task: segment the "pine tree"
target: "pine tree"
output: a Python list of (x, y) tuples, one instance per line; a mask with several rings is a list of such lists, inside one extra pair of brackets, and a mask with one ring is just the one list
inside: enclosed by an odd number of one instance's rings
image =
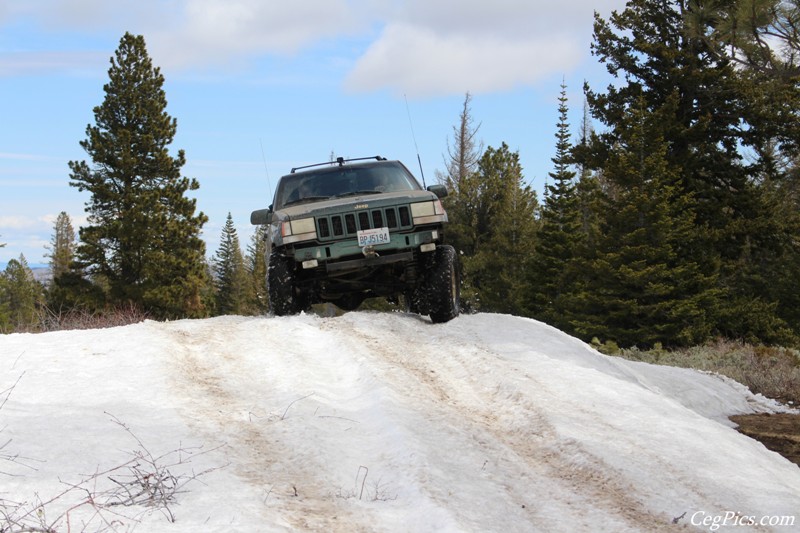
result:
[(70, 295), (71, 291), (66, 288), (74, 282), (73, 275), (78, 272), (73, 271), (76, 245), (74, 229), (69, 215), (62, 211), (58, 216), (54, 224), (53, 234), (49, 248), (50, 268), (52, 280), (47, 290), (47, 306), (56, 313), (76, 306), (77, 302)]
[(472, 95), (467, 91), (463, 104), (458, 125), (453, 127), (453, 145), (448, 141), (448, 153), (445, 159), (446, 174), (437, 173), (440, 182), (447, 186), (449, 190), (457, 194), (464, 179), (475, 171), (483, 151), (483, 144), (476, 139), (480, 125), (473, 126), (474, 121), (471, 115), (471, 107)]
[[(476, 138), (481, 125), (474, 126), (471, 111), (471, 93), (466, 93), (458, 122), (453, 128), (452, 142), (448, 141), (447, 155), (444, 159), (446, 169), (444, 173), (437, 171), (437, 179), (448, 188), (449, 195), (441, 201), (448, 215), (449, 222), (445, 236), (446, 242), (454, 247), (460, 258), (468, 258), (475, 255), (477, 242), (476, 220), (481, 192), (481, 181), (476, 175), (483, 150), (483, 143)], [(470, 278), (471, 273), (462, 260), (461, 280), (462, 284), (460, 293), (462, 311), (468, 311), (479, 307), (475, 290)]]
[(7, 282), (4, 276), (0, 272), (0, 334), (7, 333), (12, 330), (10, 312), (8, 306), (8, 295)]
[(582, 237), (582, 251), (577, 255), (586, 256), (592, 250), (599, 237), (599, 222), (602, 212), (598, 205), (600, 194), (603, 188), (602, 169), (593, 169), (587, 163), (586, 158), (582, 158), (579, 154), (588, 152), (593, 144), (597, 143), (597, 136), (592, 125), (590, 108), (586, 99), (584, 97), (583, 114), (580, 132), (580, 142), (571, 149), (570, 162), (574, 163), (578, 169), (578, 180), (576, 186), (576, 191)]
[(0, 276), (3, 280), (0, 292), (0, 329), (27, 330), (35, 327), (38, 322), (38, 313), (44, 302), (44, 288), (35, 278), (24, 257), (22, 254), (18, 260), (14, 259), (8, 262), (4, 272)]
[(204, 316), (205, 311), (201, 293), (206, 281), (204, 262), (205, 246), (199, 235), (207, 218), (203, 213), (195, 214), (196, 201), (184, 195), (199, 188), (197, 181), (179, 175), (186, 159), (182, 149), (174, 158), (167, 151), (176, 133), (177, 123), (166, 111), (166, 97), (163, 89), (164, 79), (147, 54), (144, 38), (125, 33), (112, 60), (103, 103), (93, 109), (96, 125), (87, 125), (87, 138), (80, 143), (94, 162), (91, 167), (84, 161), (70, 161), (71, 185), (92, 194), (85, 210), (89, 213), (87, 226), (80, 228), (80, 242), (76, 253), (95, 281), (108, 286), (110, 304), (132, 303), (142, 307), (156, 317)]
[[(609, 86), (606, 93), (602, 94), (586, 89), (587, 99), (594, 115), (610, 128), (595, 138), (593, 168), (600, 168), (609, 151), (619, 142), (618, 126), (625, 121), (628, 110), (638, 106), (638, 100), (642, 97), (648, 113), (662, 109), (669, 99), (677, 99), (674, 116), (664, 116), (665, 140), (669, 143), (668, 158), (681, 172), (686, 192), (694, 194), (704, 207), (698, 214), (700, 224), (708, 224), (707, 244), (722, 246), (723, 234), (715, 230), (724, 228), (743, 207), (738, 204), (746, 199), (733, 192), (746, 189), (747, 172), (738, 149), (743, 102), (737, 98), (737, 75), (730, 61), (708, 54), (704, 42), (688, 35), (684, 22), (689, 8), (683, 0), (630, 0), (624, 12), (611, 14), (610, 24), (596, 15), (593, 52), (615, 77), (624, 76), (626, 83)], [(713, 85), (714, 91), (706, 90)]]
[(246, 310), (251, 299), (249, 292), (251, 285), (245, 269), (244, 262), (237, 231), (229, 212), (223, 228), (219, 247), (212, 262), (216, 289), (216, 312), (223, 315), (234, 314), (243, 314)]
[(469, 219), (474, 222), (472, 252), (463, 257), (465, 279), (462, 297), (470, 298), (472, 307), (485, 311), (524, 314), (526, 278), (535, 241), (536, 225), (535, 217), (538, 203), (535, 191), (525, 183), (517, 152), (511, 152), (506, 144), (502, 143), (500, 149), (488, 148), (479, 162), (478, 170), (468, 178), (475, 181), (476, 199)]
[(643, 99), (626, 116), (626, 121), (618, 125), (618, 145), (611, 150), (604, 170), (606, 179), (616, 186), (603, 195), (604, 218), (601, 223), (602, 239), (585, 265), (586, 290), (570, 303), (573, 309), (583, 309), (583, 319), (574, 319), (573, 327), (584, 338), (598, 337), (603, 340), (613, 340), (623, 346), (686, 345), (704, 341), (712, 332), (714, 311), (719, 299), (713, 276), (708, 276), (684, 249), (694, 230), (696, 206), (692, 197), (681, 194), (679, 170), (668, 162), (668, 146), (663, 137), (663, 116), (674, 112), (669, 106), (657, 113), (647, 113)]
[(67, 213), (62, 211), (58, 216), (54, 225), (54, 231), (50, 247), (50, 266), (51, 274), (54, 279), (70, 271), (72, 263), (74, 259), (76, 243), (75, 242), (75, 234), (70, 217)]
[(784, 319), (796, 338), (800, 335), (800, 289), (797, 282), (800, 278), (800, 161), (792, 164), (786, 170), (786, 179), (770, 184), (770, 198), (785, 230), (782, 248), (784, 253), (776, 258), (765, 277), (769, 279), (766, 300), (777, 302), (776, 309), (777, 315)]
[(741, 253), (723, 265), (725, 287), (728, 291), (729, 303), (723, 311), (720, 330), (725, 335), (776, 343), (797, 343), (800, 335), (800, 289), (795, 281), (800, 273), (797, 265), (800, 258), (800, 224), (796, 199), (797, 162), (800, 158), (800, 87), (797, 80), (800, 75), (800, 12), (797, 1), (749, 0), (736, 2), (709, 3), (696, 6), (687, 13), (687, 32), (707, 45), (710, 54), (737, 64), (739, 94), (746, 103), (742, 109), (741, 145), (749, 147), (748, 159), (754, 197), (746, 222), (749, 232), (738, 228)]
[(570, 293), (573, 282), (572, 264), (578, 253), (578, 249), (583, 239), (580, 207), (575, 180), (576, 173), (570, 168), (571, 148), (568, 118), (568, 100), (566, 94), (566, 85), (562, 83), (558, 109), (559, 115), (556, 137), (556, 154), (552, 159), (555, 169), (549, 175), (554, 181), (545, 187), (545, 196), (530, 277), (531, 298), (528, 304), (530, 315), (561, 328), (568, 327), (561, 295)]
[(269, 309), (269, 304), (266, 280), (267, 276), (266, 253), (267, 235), (266, 237), (267, 226), (258, 226), (252, 236), (251, 241), (247, 249), (247, 255), (245, 259), (245, 267), (250, 279), (250, 283), (252, 287), (250, 292), (251, 296), (249, 307), (254, 314), (266, 314)]
[(52, 280), (47, 288), (46, 295), (47, 306), (53, 312), (59, 314), (77, 308), (92, 312), (102, 309), (104, 302), (104, 298), (101, 289), (87, 280), (83, 270), (75, 261), (76, 243), (74, 230), (71, 219), (66, 212), (60, 212), (54, 224), (54, 231), (49, 248), (50, 252), (50, 265)]
[(460, 253), (471, 255), (474, 251), (475, 238), (473, 222), (474, 212), (477, 200), (477, 193), (478, 182), (474, 177), (478, 164), (483, 152), (483, 144), (476, 138), (481, 125), (474, 126), (471, 111), (472, 95), (466, 93), (458, 123), (453, 129), (452, 145), (448, 140), (448, 150), (445, 159), (446, 173), (437, 172), (437, 179), (448, 188), (449, 194), (442, 202), (448, 214), (449, 221), (446, 239)]
[[(0, 276), (0, 332), (4, 332), (8, 328), (10, 323), (10, 319), (9, 312), (7, 308), (7, 304), (5, 303), (6, 297), (6, 284), (3, 276)], [(4, 243), (0, 243), (0, 249), (7, 245)]]
[[(696, 260), (706, 276), (715, 278), (725, 296), (716, 319), (715, 332), (742, 337), (773, 338), (784, 325), (772, 320), (780, 302), (768, 300), (762, 286), (777, 282), (763, 277), (763, 259), (784, 255), (786, 243), (793, 242), (774, 211), (768, 190), (761, 185), (774, 165), (764, 155), (771, 139), (785, 139), (788, 148), (797, 143), (789, 140), (797, 129), (796, 98), (784, 97), (737, 64), (736, 53), (722, 53), (714, 32), (721, 26), (717, 17), (707, 15), (710, 4), (680, 0), (630, 0), (623, 12), (614, 12), (608, 22), (596, 15), (592, 50), (621, 83), (610, 85), (604, 94), (585, 89), (593, 115), (608, 127), (579, 155), (591, 169), (602, 169), (620, 142), (629, 111), (643, 103), (646, 113), (659, 113), (666, 149), (666, 164), (676, 172), (677, 194), (691, 198), (695, 206), (694, 231), (688, 234), (680, 252)], [(755, 151), (756, 158), (744, 158), (745, 151)], [(764, 314), (771, 316), (765, 325)]]

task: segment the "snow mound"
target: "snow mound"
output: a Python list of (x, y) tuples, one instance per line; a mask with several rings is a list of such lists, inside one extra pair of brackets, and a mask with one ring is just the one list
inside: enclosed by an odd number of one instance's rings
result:
[[(116, 507), (123, 530), (168, 531), (654, 531), (674, 529), (673, 521), (706, 529), (729, 513), (775, 525), (774, 517), (794, 517), (800, 507), (800, 468), (732, 429), (728, 415), (781, 410), (780, 406), (719, 375), (613, 359), (549, 326), (523, 318), (486, 314), (465, 316), (437, 326), (413, 315), (357, 312), (331, 319), (308, 315), (278, 318), (224, 317), (163, 323), (151, 322), (113, 329), (0, 336), (0, 396), (0, 447), (0, 494), (0, 503), (28, 510), (90, 477), (95, 484), (90, 491), (72, 491), (45, 506), (53, 520), (108, 480), (100, 474), (126, 462), (141, 449), (169, 464), (172, 475), (189, 483), (162, 509)], [(61, 519), (59, 532), (81, 521), (88, 531), (101, 530), (104, 524), (83, 505)], [(26, 460), (8, 460), (17, 453)]]

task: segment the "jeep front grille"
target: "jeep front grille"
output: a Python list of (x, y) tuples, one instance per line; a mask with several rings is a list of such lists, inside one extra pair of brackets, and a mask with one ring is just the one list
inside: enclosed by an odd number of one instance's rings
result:
[(317, 231), (319, 240), (325, 241), (343, 238), (355, 237), (358, 230), (386, 227), (391, 231), (410, 229), (412, 224), (410, 209), (407, 205), (396, 207), (391, 207), (361, 210), (355, 213), (338, 214), (316, 217)]
[(370, 220), (368, 212), (363, 211), (358, 214), (359, 224), (359, 229), (363, 230), (371, 228), (370, 224)]

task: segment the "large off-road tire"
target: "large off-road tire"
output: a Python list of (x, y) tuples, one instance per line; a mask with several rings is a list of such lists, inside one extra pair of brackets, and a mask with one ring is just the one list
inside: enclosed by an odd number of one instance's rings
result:
[(433, 323), (444, 323), (457, 317), (460, 311), (460, 282), (457, 264), (457, 257), (454, 248), (449, 245), (439, 245), (435, 251), (435, 260), (427, 281), (426, 291), (430, 317)]
[(269, 307), (270, 313), (276, 316), (283, 316), (299, 313), (299, 307), (296, 299), (294, 287), (294, 261), (273, 251), (269, 256), (267, 276), (267, 286), (269, 297)]

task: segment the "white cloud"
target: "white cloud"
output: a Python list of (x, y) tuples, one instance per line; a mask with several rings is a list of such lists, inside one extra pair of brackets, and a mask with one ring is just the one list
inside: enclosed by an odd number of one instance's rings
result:
[(600, 2), (573, 1), (540, 3), (527, 0), (494, 0), (490, 3), (483, 0), (405, 0), (396, 4), (396, 9), (387, 13), (389, 22), (404, 22), (412, 25), (430, 28), (441, 34), (502, 35), (507, 38), (518, 39), (533, 39), (539, 31), (549, 33), (558, 28), (572, 28), (577, 24), (591, 19), (593, 10)]
[(76, 73), (87, 72), (98, 72), (107, 66), (110, 54), (106, 53), (82, 51), (21, 51), (19, 52), (9, 52), (0, 55), (0, 77), (8, 77), (41, 72), (52, 73), (56, 71)]
[[(12, 215), (4, 215), (0, 216), (0, 230), (5, 231), (9, 230), (18, 231), (47, 231), (52, 229), (59, 214), (48, 213), (40, 216)], [(76, 217), (71, 217), (72, 224), (76, 227)], [(86, 216), (79, 217), (81, 223), (85, 222)]]
[(292, 54), (323, 39), (354, 31), (359, 25), (360, 16), (346, 0), (312, 0), (288, 2), (265, 2), (261, 0), (195, 0), (185, 2), (177, 26), (154, 31), (147, 41), (160, 65), (178, 67), (234, 63), (246, 57), (267, 53), (280, 54)]
[(533, 84), (554, 73), (564, 73), (576, 68), (581, 60), (588, 56), (594, 10), (606, 13), (624, 5), (624, 0), (579, 1), (540, 3), (525, 0), (408, 0), (384, 5), (382, 13), (387, 22), (381, 35), (358, 60), (346, 81), (346, 87), (352, 91), (369, 91), (385, 88), (401, 93), (424, 96), (456, 93), (502, 91), (516, 86)]
[(0, 229), (24, 230), (34, 228), (40, 227), (43, 221), (40, 217), (34, 217), (15, 215), (0, 215)]
[(462, 93), (468, 90), (475, 93), (507, 90), (519, 85), (531, 84), (555, 71), (570, 69), (578, 63), (582, 54), (576, 43), (567, 36), (551, 35), (547, 41), (532, 39), (508, 39), (498, 35), (460, 33), (452, 35), (446, 35), (424, 28), (402, 24), (395, 24), (387, 27), (382, 37), (360, 58), (346, 81), (346, 88), (355, 91), (367, 91), (389, 88), (399, 93), (421, 96)]
[(116, 31), (120, 29), (134, 31), (139, 27), (150, 27), (169, 24), (174, 18), (174, 14), (186, 0), (37, 0), (33, 3), (29, 0), (8, 0), (11, 14), (35, 18), (44, 26), (51, 29), (63, 29), (99, 32)]
[[(325, 39), (352, 32), (361, 26), (361, 10), (354, 5), (362, 0), (307, 0), (287, 2), (256, 0), (96, 0), (42, 0), (35, 2), (24, 0), (8, 0), (0, 14), (0, 24), (21, 17), (35, 21), (49, 31), (78, 31), (86, 35), (121, 35), (126, 31), (144, 35), (155, 63), (162, 67), (185, 68), (236, 64), (247, 58), (264, 54), (291, 54)], [(78, 52), (23, 52), (12, 50), (0, 57), (0, 75), (12, 75), (55, 68), (68, 68), (84, 64), (97, 54)], [(101, 55), (104, 66), (112, 53), (106, 49)]]

